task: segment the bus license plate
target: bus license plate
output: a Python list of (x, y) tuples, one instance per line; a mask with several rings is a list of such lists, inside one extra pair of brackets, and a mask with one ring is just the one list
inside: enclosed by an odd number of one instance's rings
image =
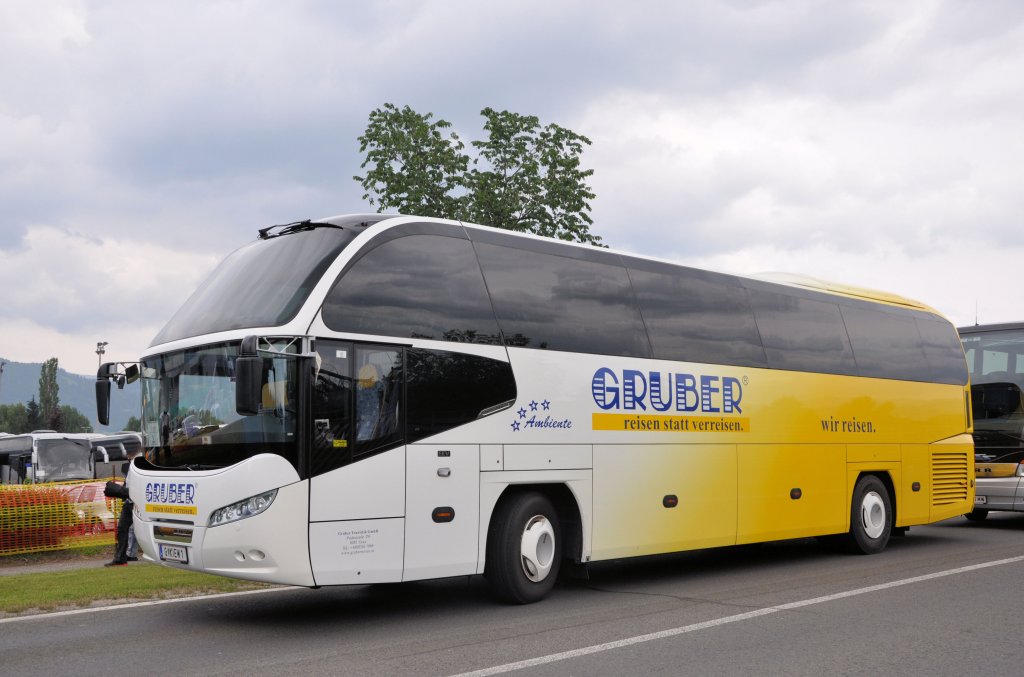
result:
[(188, 548), (183, 546), (163, 544), (160, 544), (159, 548), (160, 552), (160, 559), (164, 561), (170, 561), (188, 564)]
[(975, 505), (983, 505), (987, 503), (987, 497), (985, 496), (976, 495), (975, 500)]

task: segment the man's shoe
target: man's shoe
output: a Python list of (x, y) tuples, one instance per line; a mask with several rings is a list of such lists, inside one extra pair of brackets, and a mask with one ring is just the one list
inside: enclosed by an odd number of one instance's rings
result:
[(128, 562), (135, 562), (139, 561), (138, 558), (138, 557), (133, 556), (129, 556), (126, 558)]
[(120, 566), (126, 566), (128, 562), (116, 561), (112, 561), (104, 564), (105, 567)]

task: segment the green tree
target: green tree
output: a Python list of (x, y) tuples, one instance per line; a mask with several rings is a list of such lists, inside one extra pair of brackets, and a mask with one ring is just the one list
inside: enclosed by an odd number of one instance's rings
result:
[(401, 109), (389, 103), (371, 112), (365, 133), (359, 137), (360, 151), (367, 154), (361, 168), (368, 169), (364, 176), (355, 176), (366, 192), (363, 197), (380, 211), (395, 210), (403, 213), (479, 222), (491, 226), (602, 246), (601, 237), (591, 234), (590, 202), (595, 196), (586, 183), (594, 171), (581, 168), (581, 157), (585, 146), (592, 144), (588, 138), (556, 124), (542, 125), (537, 117), (484, 108), (486, 140), (470, 142), (478, 155), (471, 161), (458, 134), (446, 132), (452, 125), (441, 119), (431, 123), (432, 114), (421, 115), (407, 106)]
[(39, 405), (41, 422), (50, 429), (58, 430), (57, 426), (60, 422), (59, 386), (57, 382), (58, 360), (55, 356), (44, 362), (41, 368), (39, 382)]
[(594, 170), (582, 170), (580, 159), (585, 145), (591, 145), (588, 138), (556, 124), (541, 125), (537, 117), (486, 108), (481, 113), (486, 119), (487, 140), (471, 142), (479, 153), (466, 182), (470, 189), (467, 212), (469, 220), (511, 230), (528, 232), (543, 236), (600, 245), (601, 238), (590, 233), (589, 201), (595, 197), (586, 182)]
[(43, 428), (40, 408), (34, 396), (33, 396), (26, 406), (27, 426), (26, 432)]
[(124, 430), (132, 431), (141, 432), (141, 422), (139, 418), (135, 416), (131, 416), (125, 425)]
[(91, 423), (88, 417), (74, 407), (69, 405), (62, 405), (59, 410), (61, 421), (60, 427), (52, 428), (60, 432), (76, 433), (85, 432), (94, 432)]
[(403, 213), (454, 219), (461, 212), (462, 199), (458, 196), (470, 159), (462, 153), (464, 146), (455, 133), (445, 134), (452, 124), (441, 119), (431, 123), (432, 114), (420, 115), (407, 106), (401, 109), (388, 103), (371, 112), (366, 130), (359, 138), (361, 152), (367, 155), (360, 168), (371, 167), (364, 176), (354, 176), (366, 192), (362, 197), (381, 212), (393, 209)]
[(32, 429), (29, 427), (27, 407), (21, 403), (17, 403), (10, 405), (0, 405), (0, 432), (5, 432), (13, 434), (18, 434), (28, 432)]
[(54, 411), (46, 422), (46, 429), (58, 432), (67, 432), (64, 413), (60, 407)]

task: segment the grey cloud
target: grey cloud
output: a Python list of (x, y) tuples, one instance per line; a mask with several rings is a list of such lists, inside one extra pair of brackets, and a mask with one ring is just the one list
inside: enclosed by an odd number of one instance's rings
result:
[(126, 289), (110, 271), (127, 263), (111, 259), (93, 271), (110, 280), (100, 296), (61, 299), (19, 311), (63, 331), (120, 323), (120, 307), (144, 307), (143, 323), (159, 324), (192, 291), (201, 269), (254, 237), (258, 226), (367, 209), (351, 176), (359, 172), (358, 137), (372, 109), (388, 101), (449, 119), (466, 141), (482, 135), (482, 107), (504, 108), (568, 126), (594, 140), (583, 161), (595, 171), (594, 231), (615, 247), (676, 258), (745, 261), (743, 251), (794, 252), (780, 264), (811, 265), (798, 252), (873, 247), (895, 256), (939, 258), (970, 243), (973, 260), (1020, 244), (1017, 161), (1024, 135), (1018, 113), (1024, 98), (1017, 74), (1024, 63), (1023, 8), (1017, 3), (640, 2), (627, 5), (532, 1), (511, 6), (462, 1), (437, 3), (400, 0), (382, 3), (217, 3), (194, 5), (31, 3), (14, 16), (0, 7), (0, 185), (0, 260), (25, 261), (27, 237), (46, 228), (86, 234), (53, 244), (95, 254), (95, 241), (128, 243), (116, 257), (149, 256), (149, 268), (169, 273), (158, 285)]

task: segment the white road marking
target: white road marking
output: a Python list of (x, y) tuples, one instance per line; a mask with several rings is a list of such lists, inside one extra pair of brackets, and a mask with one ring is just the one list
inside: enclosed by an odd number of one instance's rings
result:
[(567, 651), (459, 674), (451, 677), (485, 677), (543, 665), (698, 631), (790, 610), (936, 579), (992, 567), (1024, 561), (1024, 555), (1010, 558), (980, 563), (894, 581), (760, 609), (707, 621)]
[(128, 609), (201, 600), (207, 600), (220, 599), (239, 596), (260, 594), (302, 588), (293, 586), (281, 586), (272, 588), (187, 597), (146, 601), (99, 607), (93, 607), (54, 612), (4, 618), (0, 618), (0, 624), (15, 622), (57, 618), (59, 617), (102, 612), (107, 611)]

